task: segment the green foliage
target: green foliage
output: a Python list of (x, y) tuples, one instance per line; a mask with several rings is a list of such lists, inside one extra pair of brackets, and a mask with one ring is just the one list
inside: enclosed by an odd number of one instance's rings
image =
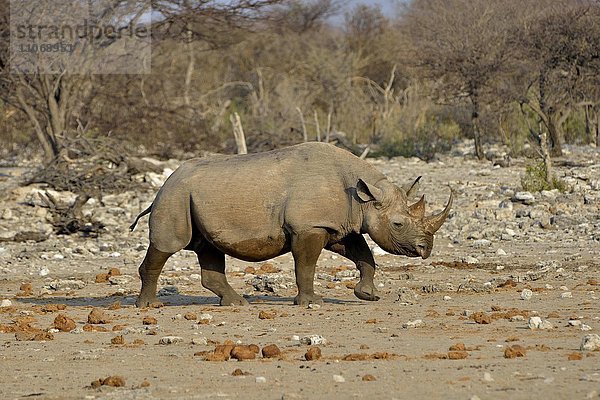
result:
[(427, 117), (426, 121), (411, 132), (385, 136), (382, 141), (378, 154), (389, 157), (401, 156), (406, 157), (411, 157), (415, 156), (425, 160), (429, 160), (433, 159), (436, 153), (441, 152), (449, 151), (454, 140), (462, 136), (462, 132), (460, 126), (455, 121), (434, 114), (433, 116)]
[(547, 172), (543, 162), (539, 162), (527, 165), (525, 175), (521, 177), (521, 185), (524, 191), (537, 192), (544, 190), (558, 189), (559, 191), (564, 192), (567, 188), (566, 183), (555, 176), (552, 176), (550, 184), (547, 179)]

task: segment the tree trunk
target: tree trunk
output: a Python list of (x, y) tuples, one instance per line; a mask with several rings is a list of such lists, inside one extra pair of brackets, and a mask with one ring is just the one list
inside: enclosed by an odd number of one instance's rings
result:
[(192, 44), (192, 32), (188, 25), (186, 35), (186, 47), (188, 54), (188, 63), (185, 76), (184, 93), (184, 103), (187, 109), (186, 111), (190, 113), (190, 116), (193, 112), (191, 106), (191, 100), (190, 96), (192, 77), (194, 72), (195, 66), (195, 59)]
[(553, 156), (562, 156), (562, 133), (559, 128), (555, 123), (553, 115), (548, 115), (548, 122), (547, 127), (549, 135), (549, 141), (550, 151)]
[(478, 159), (480, 160), (484, 159), (484, 155), (479, 124), (479, 105), (477, 97), (475, 94), (472, 94), (470, 98), (471, 98), (472, 106), (471, 123), (473, 131), (475, 149), (475, 153)]
[(26, 101), (22, 91), (22, 87), (17, 87), (16, 94), (17, 100), (20, 106), (25, 112), (29, 118), (34, 128), (35, 134), (41, 145), (44, 153), (44, 162), (48, 163), (54, 159), (59, 153), (59, 149), (55, 139), (42, 127), (34, 110)]
[(551, 159), (550, 154), (548, 148), (548, 140), (546, 132), (542, 128), (539, 137), (540, 143), (540, 147), (543, 160), (545, 172), (545, 178), (546, 182), (551, 189), (553, 187), (552, 176), (553, 176)]
[(549, 136), (549, 143), (550, 151), (553, 156), (562, 156), (562, 139), (560, 129), (555, 123), (556, 110), (552, 110), (547, 104), (546, 91), (547, 68), (544, 67), (540, 70), (538, 83), (539, 97), (539, 106), (540, 116), (547, 129)]

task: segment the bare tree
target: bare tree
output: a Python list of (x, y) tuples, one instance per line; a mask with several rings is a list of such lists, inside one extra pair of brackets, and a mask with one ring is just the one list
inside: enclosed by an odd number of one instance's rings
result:
[[(27, 3), (13, 3), (10, 12), (23, 18), (23, 13), (29, 13), (31, 17), (24, 26), (18, 25), (11, 39), (15, 40), (14, 35), (24, 32), (23, 40), (30, 40), (23, 44), (12, 44), (10, 49), (5, 47), (0, 54), (0, 78), (2, 82), (1, 99), (22, 112), (28, 117), (36, 137), (42, 147), (45, 161), (48, 162), (58, 155), (63, 147), (62, 143), (66, 136), (68, 130), (76, 127), (78, 112), (88, 100), (93, 81), (94, 65), (100, 59), (93, 56), (119, 41), (101, 35), (103, 24), (109, 24), (112, 29), (120, 28), (124, 17), (128, 23), (134, 23), (148, 10), (136, 7), (121, 7), (126, 3), (118, 1), (110, 3), (102, 3), (105, 7), (93, 9), (87, 3), (44, 2), (36, 4), (34, 12), (26, 8)], [(70, 22), (78, 26), (57, 27), (64, 21), (56, 22), (51, 19), (58, 15), (70, 15)], [(0, 23), (4, 32), (8, 29), (8, 7), (1, 11)], [(53, 50), (59, 56), (53, 57), (47, 56), (46, 50)], [(49, 38), (54, 40), (59, 33), (61, 42), (46, 42)], [(80, 27), (85, 27), (84, 40), (79, 32)], [(82, 16), (83, 21), (78, 21), (77, 16)], [(61, 40), (73, 40), (66, 44)], [(23, 58), (22, 53), (31, 53)]]
[(529, 83), (522, 100), (539, 118), (542, 127), (547, 131), (551, 154), (555, 156), (562, 154), (562, 144), (564, 140), (563, 124), (576, 108), (578, 103), (591, 106), (587, 109), (593, 114), (595, 102), (589, 100), (594, 97), (594, 82), (599, 73), (600, 35), (598, 20), (600, 16), (600, 4), (589, 1), (532, 1), (524, 2), (523, 8), (528, 11), (522, 29), (522, 40), (518, 49), (525, 63), (529, 77)]
[(411, 43), (410, 59), (414, 60), (414, 66), (422, 78), (433, 81), (436, 97), (442, 103), (467, 100), (470, 108), (472, 133), (474, 138), (476, 154), (479, 158), (483, 158), (482, 135), (479, 119), (483, 100), (492, 93), (495, 84), (507, 64), (511, 54), (515, 16), (518, 11), (518, 2), (512, 1), (497, 2), (488, 0), (415, 0), (409, 5), (402, 18), (401, 27)]

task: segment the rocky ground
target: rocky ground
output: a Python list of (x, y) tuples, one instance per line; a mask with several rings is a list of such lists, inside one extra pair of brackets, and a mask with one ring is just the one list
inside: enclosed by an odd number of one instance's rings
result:
[[(181, 252), (170, 259), (160, 279), (162, 309), (137, 309), (133, 305), (139, 286), (137, 271), (147, 244), (147, 218), (131, 233), (127, 230), (135, 215), (149, 204), (162, 180), (177, 164), (176, 160), (161, 164), (165, 173), (146, 173), (135, 177), (155, 185), (87, 201), (83, 212), (106, 226), (98, 237), (54, 235), (50, 215), (37, 193), (49, 190), (42, 185), (17, 186), (21, 168), (0, 168), (0, 398), (89, 399), (117, 398), (162, 399), (246, 398), (251, 399), (373, 398), (516, 399), (546, 398), (585, 399), (600, 398), (600, 251), (600, 150), (592, 148), (570, 148), (564, 158), (555, 160), (557, 175), (567, 184), (567, 192), (521, 193), (520, 180), (528, 160), (516, 159), (507, 168), (472, 159), (465, 145), (429, 164), (416, 159), (371, 160), (373, 164), (401, 185), (422, 174), (421, 192), (426, 193), (431, 212), (442, 208), (452, 186), (457, 195), (451, 216), (438, 233), (432, 257), (424, 260), (389, 255), (373, 245), (379, 269), (375, 279), (383, 299), (375, 303), (359, 301), (351, 293), (358, 276), (350, 262), (324, 250), (320, 259), (316, 281), (317, 290), (326, 297), (323, 307), (306, 309), (291, 305), (295, 290), (292, 259), (288, 254), (266, 263), (251, 264), (228, 258), (228, 277), (233, 287), (248, 297), (251, 306), (243, 308), (218, 307), (216, 298), (202, 287), (194, 253)], [(62, 192), (53, 196), (65, 204), (74, 201), (74, 195)], [(489, 149), (493, 158), (502, 159), (502, 149)]]

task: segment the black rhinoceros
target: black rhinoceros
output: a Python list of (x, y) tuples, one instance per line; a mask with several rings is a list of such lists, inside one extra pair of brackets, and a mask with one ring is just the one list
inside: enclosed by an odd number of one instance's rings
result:
[(220, 297), (220, 305), (244, 305), (248, 302), (231, 288), (225, 277), (225, 254), (245, 261), (263, 261), (291, 251), (295, 262), (295, 272), (298, 289), (294, 304), (305, 305), (322, 302), (321, 297), (314, 293), (313, 283), (317, 259), (324, 248), (352, 260), (360, 272), (360, 280), (353, 292), (362, 300), (378, 300), (373, 280), (375, 269), (374, 258), (363, 236), (367, 233), (382, 249), (394, 254), (427, 258), (432, 250), (434, 234), (447, 218), (453, 200), (452, 191), (444, 211), (426, 218), (424, 197), (410, 206), (407, 201), (409, 190), (398, 187), (367, 162), (346, 151), (329, 144), (311, 142), (263, 153), (195, 159), (185, 162), (167, 179), (149, 208), (142, 212), (131, 226), (132, 231), (140, 217), (149, 213), (150, 244), (139, 270), (142, 286), (136, 306), (147, 306), (156, 301), (157, 280), (166, 261), (173, 254), (183, 249), (195, 251), (200, 265), (202, 285)]

